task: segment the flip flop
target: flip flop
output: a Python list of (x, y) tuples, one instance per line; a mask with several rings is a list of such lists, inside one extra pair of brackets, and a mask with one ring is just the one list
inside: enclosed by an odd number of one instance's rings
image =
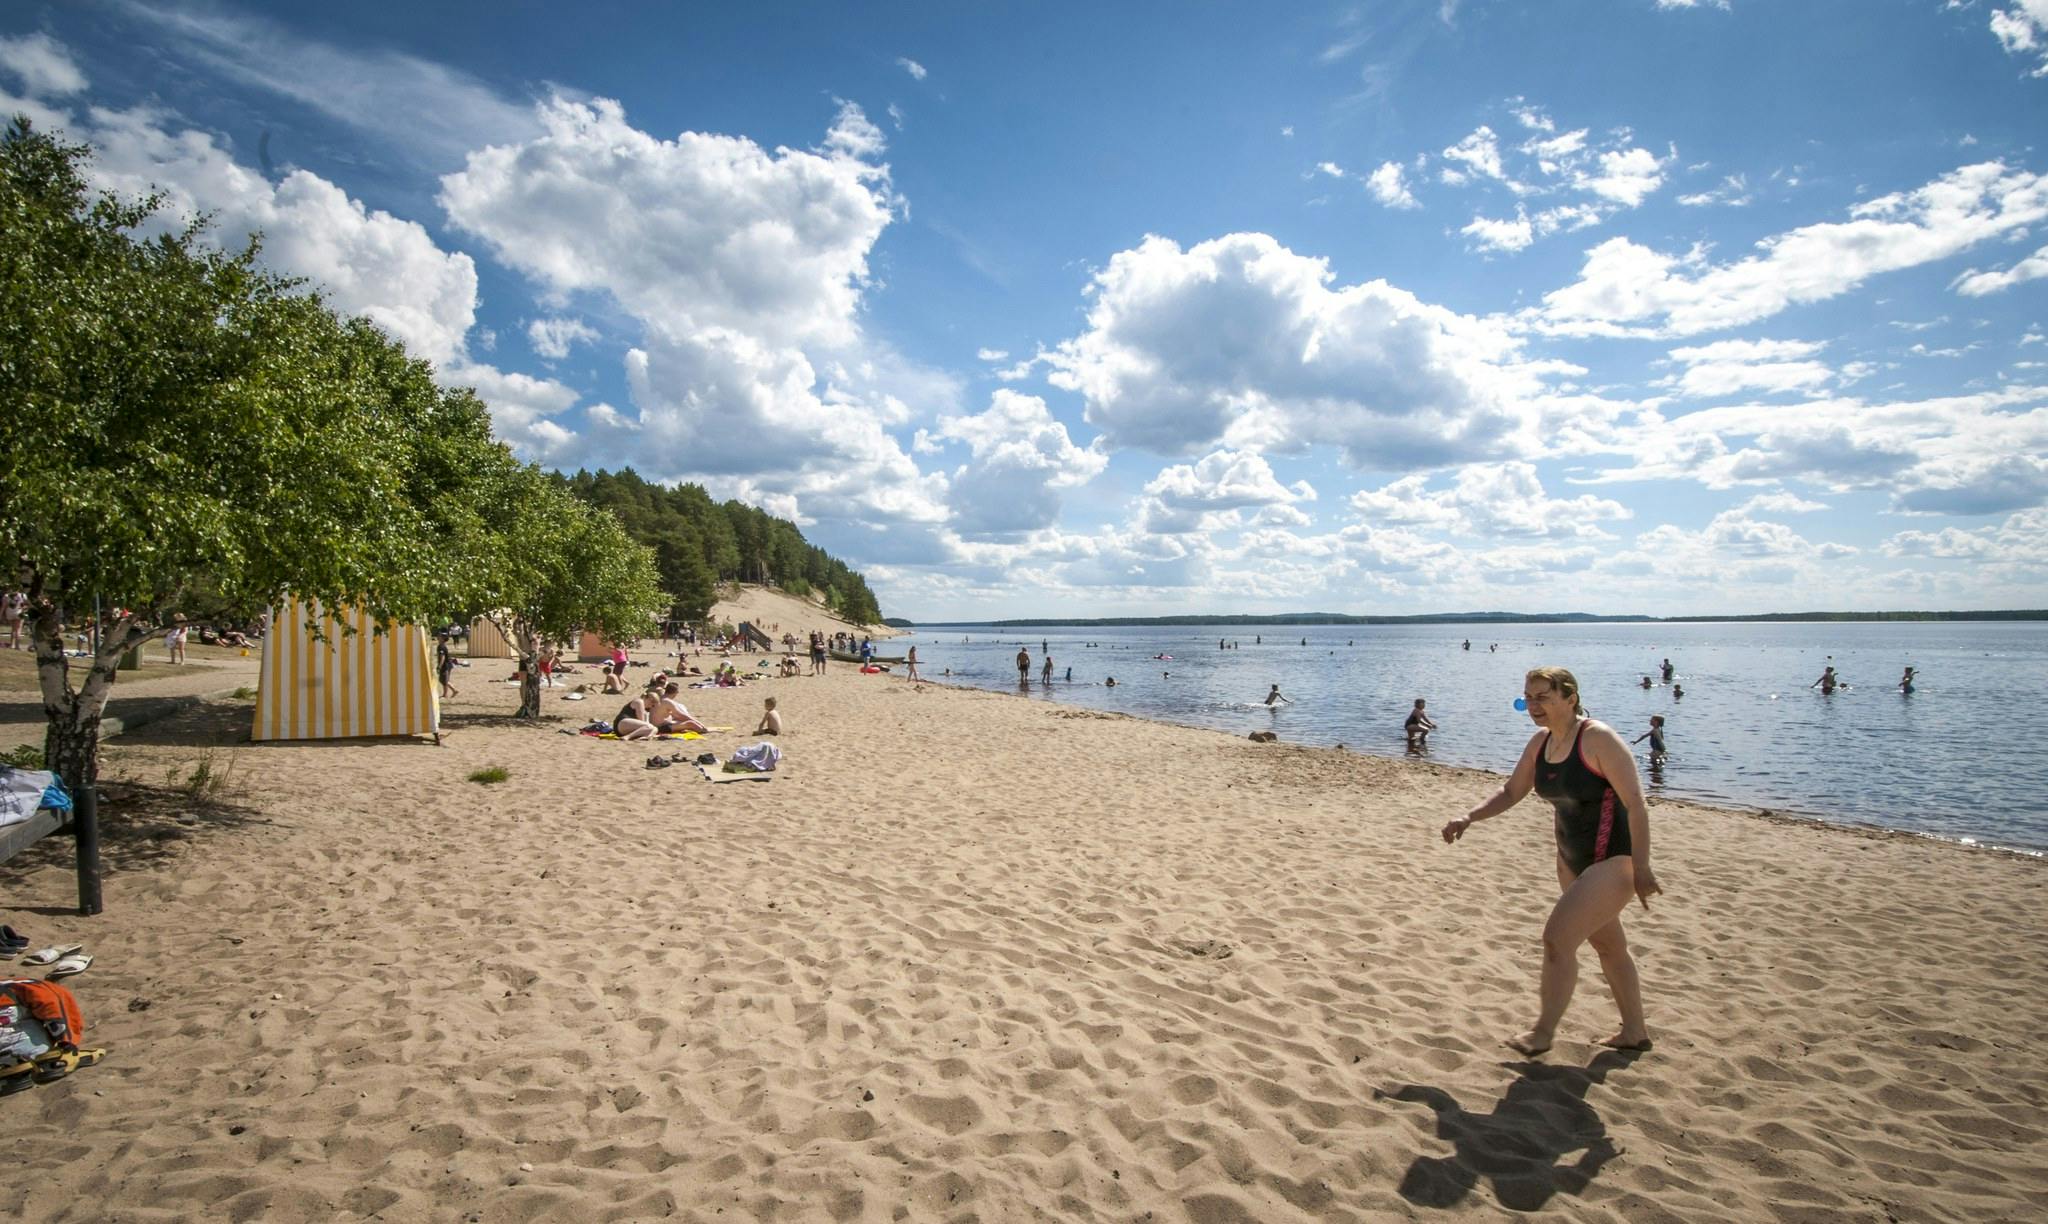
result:
[(34, 1075), (38, 1066), (33, 1062), (22, 1062), (5, 1067), (0, 1067), (0, 1097), (30, 1088), (35, 1082)]
[(83, 951), (83, 945), (75, 943), (56, 945), (36, 951), (23, 958), (23, 964), (32, 966), (50, 964), (66, 957)]
[(71, 976), (83, 972), (91, 966), (93, 959), (89, 954), (78, 953), (65, 957), (49, 968), (45, 977), (45, 981)]
[(670, 767), (672, 763), (669, 758), (658, 756), (648, 758), (646, 765), (646, 769), (657, 769)]
[(78, 1069), (95, 1065), (104, 1058), (106, 1051), (102, 1049), (68, 1050), (54, 1050), (35, 1060), (35, 1083), (46, 1084), (66, 1077)]

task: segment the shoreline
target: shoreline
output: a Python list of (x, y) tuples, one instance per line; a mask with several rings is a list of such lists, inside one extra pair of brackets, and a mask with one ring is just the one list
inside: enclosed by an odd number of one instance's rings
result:
[[(1873, 824), (1776, 807), (1751, 806), (1715, 798), (1685, 795), (1666, 788), (1653, 793), (1645, 792), (1653, 808), (1673, 803), (1795, 827), (1812, 827), (1883, 839), (1908, 839), (1964, 850), (2036, 862), (2048, 862), (2048, 852), (1943, 834)], [(1275, 741), (1289, 747), (1369, 758), (1396, 764), (1466, 772), (1492, 779), (1494, 786), (1507, 776), (1503, 771), (1350, 747), (1297, 741)], [(1123, 719), (1219, 735), (1230, 741), (1244, 738), (1218, 728), (1125, 711), (1103, 711), (1049, 697), (1037, 699), (1064, 709), (1081, 710), (1092, 716)], [(917, 683), (943, 687), (951, 691), (987, 693), (996, 696), (1016, 696), (1005, 688), (952, 683), (949, 678), (921, 678)]]

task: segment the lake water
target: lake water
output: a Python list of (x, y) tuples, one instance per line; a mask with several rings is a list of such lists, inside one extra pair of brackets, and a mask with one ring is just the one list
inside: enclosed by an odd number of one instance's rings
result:
[[(1285, 742), (1346, 747), (1383, 756), (1404, 756), (1403, 719), (1418, 696), (1441, 727), (1429, 737), (1426, 755), (1437, 762), (1507, 771), (1533, 726), (1513, 705), (1528, 667), (1555, 663), (1576, 673), (1588, 711), (1634, 740), (1654, 713), (1665, 715), (1668, 756), (1661, 770), (1649, 770), (1646, 742), (1636, 748), (1648, 792), (2029, 850), (2048, 851), (2048, 744), (2037, 718), (2048, 711), (2048, 622), (1973, 623), (1749, 623), (1055, 628), (929, 625), (877, 646), (891, 656), (916, 643), (923, 675), (936, 680), (1018, 693), (1014, 657), (1021, 644), (1034, 656), (1029, 697), (1237, 733), (1271, 729)], [(1808, 687), (1831, 661), (1850, 686), (1827, 697)], [(1684, 697), (1667, 686), (1639, 687), (1669, 656)], [(1036, 682), (1044, 643), (1055, 660), (1056, 679), (1049, 689)], [(1259, 703), (1275, 683), (1293, 703), (1271, 711)], [(1914, 694), (1895, 687), (1906, 665), (1919, 669)], [(1218, 650), (1219, 636), (1240, 648)]]

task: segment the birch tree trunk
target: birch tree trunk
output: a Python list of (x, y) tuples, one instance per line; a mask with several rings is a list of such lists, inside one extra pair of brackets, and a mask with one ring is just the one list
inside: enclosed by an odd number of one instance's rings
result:
[(519, 662), (520, 682), (520, 702), (516, 717), (538, 719), (541, 712), (541, 680), (539, 672), (539, 634), (522, 622), (515, 622), (514, 632), (507, 636), (514, 644)]
[(31, 632), (37, 656), (38, 679), (46, 718), (45, 762), (74, 796), (96, 785), (100, 726), (121, 656), (156, 635), (143, 630), (131, 617), (123, 617), (101, 632), (98, 651), (90, 658), (83, 687), (72, 688), (69, 662), (65, 655), (58, 608), (51, 604), (36, 614)]

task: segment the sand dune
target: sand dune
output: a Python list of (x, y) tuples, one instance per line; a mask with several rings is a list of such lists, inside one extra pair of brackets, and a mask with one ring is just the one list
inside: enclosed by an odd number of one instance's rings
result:
[[(1572, 1219), (2038, 1219), (2048, 1212), (2048, 895), (2041, 863), (1915, 841), (1780, 823), (1674, 803), (1654, 810), (1662, 903), (1629, 919), (1658, 1046), (1647, 1056), (1598, 1051), (1614, 1015), (1592, 959), (1557, 1050), (1532, 1066), (1495, 1044), (1532, 1014), (1536, 937), (1553, 892), (1546, 816), (1532, 803), (1447, 849), (1435, 830), (1494, 783), (1484, 774), (1233, 738), (837, 668), (827, 675), (689, 695), (701, 716), (745, 729), (772, 692), (789, 718), (786, 771), (769, 785), (710, 787), (690, 769), (645, 770), (646, 751), (486, 715), (511, 703), (467, 672), (448, 744), (238, 745), (212, 750), (232, 771), (226, 794), (198, 803), (169, 785), (244, 718), (220, 707), (112, 744), (107, 915), (76, 919), (61, 845), (0, 868), (11, 923), (88, 942), (99, 962), (75, 984), (111, 1053), (105, 1065), (0, 1103), (16, 1138), (0, 1211), (25, 1219), (936, 1220), (982, 1219), (1333, 1220), (1544, 1209)], [(513, 774), (496, 788), (463, 780), (493, 763)]]

